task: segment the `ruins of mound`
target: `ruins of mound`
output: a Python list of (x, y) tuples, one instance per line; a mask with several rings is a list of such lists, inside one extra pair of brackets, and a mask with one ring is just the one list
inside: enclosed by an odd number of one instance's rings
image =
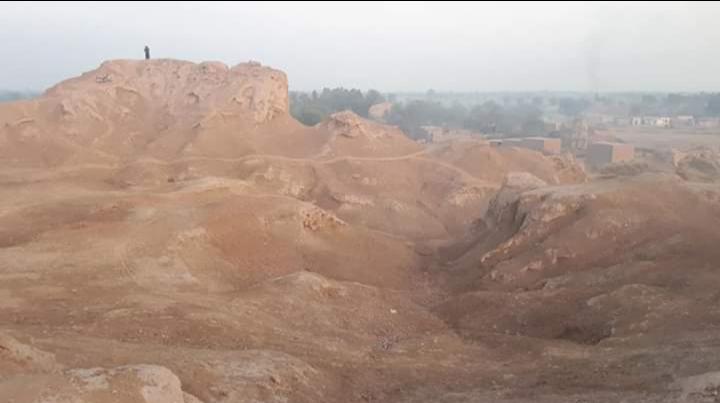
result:
[[(239, 156), (250, 153), (263, 153), (269, 150), (309, 154), (316, 151), (323, 136), (313, 137), (288, 115), (287, 79), (284, 73), (255, 63), (242, 63), (231, 68), (216, 62), (196, 63), (163, 59), (146, 61), (120, 60), (105, 62), (99, 68), (58, 84), (36, 99), (17, 103), (3, 104), (0, 108), (0, 157), (43, 165), (96, 162), (115, 162), (149, 157), (170, 160), (191, 156)], [(272, 132), (276, 137), (268, 143), (268, 132)]]
[[(681, 180), (675, 175), (616, 175), (611, 179), (589, 178), (575, 159), (512, 147), (495, 147), (476, 139), (420, 145), (397, 129), (342, 111), (309, 128), (289, 117), (286, 75), (253, 63), (229, 68), (221, 64), (155, 60), (107, 62), (97, 69), (57, 85), (37, 100), (0, 104), (0, 400), (12, 395), (17, 401), (214, 402), (544, 402), (669, 401), (713, 390), (718, 359), (717, 254), (720, 192), (712, 181)], [(699, 166), (682, 157), (677, 166)]]

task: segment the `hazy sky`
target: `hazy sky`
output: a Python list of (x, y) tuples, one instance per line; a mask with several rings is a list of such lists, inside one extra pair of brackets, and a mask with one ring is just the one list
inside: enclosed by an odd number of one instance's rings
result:
[(615, 91), (720, 91), (720, 5), (700, 3), (593, 4), (577, 3), (370, 3), (241, 3), (237, 4), (193, 3), (124, 4), (120, 3), (54, 3), (18, 4), (0, 3), (0, 88), (21, 89), (40, 89), (93, 68), (109, 58), (142, 58), (144, 45), (149, 44), (154, 58), (167, 57), (196, 61), (217, 60), (232, 64), (252, 59), (283, 70), (289, 75), (291, 88), (301, 90), (339, 86), (396, 91), (435, 89), (459, 91), (544, 90)]

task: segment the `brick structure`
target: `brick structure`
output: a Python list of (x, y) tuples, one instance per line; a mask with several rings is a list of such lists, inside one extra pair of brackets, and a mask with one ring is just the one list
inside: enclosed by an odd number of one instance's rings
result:
[(522, 140), (518, 138), (507, 138), (501, 140), (501, 146), (504, 147), (517, 147), (521, 146), (521, 144)]
[(607, 164), (632, 160), (634, 157), (634, 149), (633, 145), (621, 143), (601, 142), (591, 143), (588, 149), (586, 160), (589, 165), (596, 167), (600, 167)]
[(519, 146), (530, 149), (542, 152), (546, 154), (557, 154), (561, 153), (562, 144), (561, 139), (557, 138), (533, 137), (529, 137), (527, 138), (523, 138), (519, 145)]

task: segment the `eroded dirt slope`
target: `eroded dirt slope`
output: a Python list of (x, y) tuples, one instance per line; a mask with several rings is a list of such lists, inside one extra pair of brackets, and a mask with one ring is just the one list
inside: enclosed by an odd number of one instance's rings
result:
[[(394, 127), (373, 123), (348, 112), (337, 113), (315, 127), (304, 127), (287, 114), (287, 80), (282, 72), (255, 64), (227, 65), (156, 60), (107, 62), (95, 70), (57, 85), (39, 99), (0, 105), (0, 398), (17, 402), (446, 402), (711, 401), (718, 388), (717, 309), (720, 191), (715, 183), (692, 175), (641, 175), (590, 180), (570, 156), (548, 157), (529, 150), (491, 147), (483, 141), (448, 142), (438, 146), (415, 144)], [(686, 159), (677, 166), (697, 167)]]

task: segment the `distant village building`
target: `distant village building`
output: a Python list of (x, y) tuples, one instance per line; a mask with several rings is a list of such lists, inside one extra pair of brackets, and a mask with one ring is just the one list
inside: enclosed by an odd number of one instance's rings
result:
[(634, 149), (633, 145), (621, 143), (603, 142), (596, 142), (589, 145), (586, 158), (586, 162), (593, 167), (600, 167), (612, 163), (628, 161), (632, 160), (634, 157)]
[(553, 114), (543, 116), (543, 120), (546, 126), (551, 130), (558, 131), (566, 128), (572, 125), (573, 119), (563, 115)]
[(669, 117), (658, 117), (655, 122), (655, 126), (657, 127), (668, 128), (672, 127), (672, 119)]
[(483, 138), (482, 134), (465, 129), (431, 126), (422, 126), (422, 129), (426, 131), (429, 134), (431, 143), (437, 143), (455, 140), (467, 140)]
[(634, 116), (631, 121), (631, 125), (638, 127), (642, 126), (649, 127), (660, 127), (667, 128), (672, 127), (672, 118), (663, 116)]
[(520, 147), (522, 142), (522, 138), (507, 138), (501, 140), (501, 146), (506, 147)]
[(529, 137), (521, 139), (520, 146), (526, 148), (542, 152), (546, 154), (559, 154), (562, 148), (562, 144), (561, 139), (557, 138), (535, 137)]
[(512, 138), (496, 139), (490, 140), (490, 145), (497, 147), (514, 147), (530, 149), (541, 152), (545, 154), (559, 154), (562, 150), (562, 141), (560, 138), (538, 137), (527, 137), (525, 138)]

